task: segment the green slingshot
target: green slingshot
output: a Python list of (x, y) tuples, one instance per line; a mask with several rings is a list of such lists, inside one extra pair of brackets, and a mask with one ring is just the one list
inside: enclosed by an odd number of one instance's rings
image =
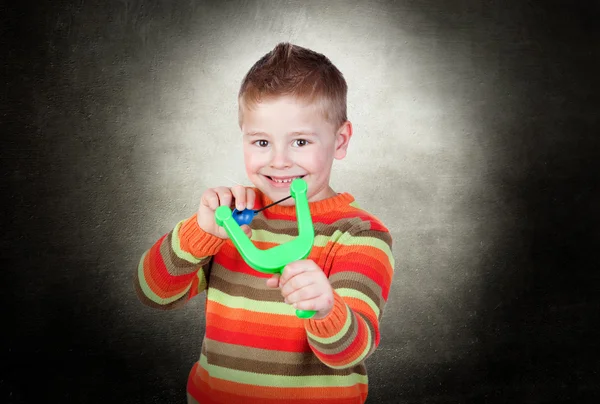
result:
[[(291, 194), (295, 201), (296, 212), (298, 227), (298, 235), (295, 239), (266, 250), (260, 250), (250, 241), (233, 217), (231, 209), (227, 206), (219, 206), (215, 212), (215, 220), (219, 226), (223, 227), (247, 264), (255, 270), (265, 273), (281, 273), (286, 265), (294, 261), (306, 259), (311, 252), (314, 241), (314, 230), (307, 197), (307, 183), (298, 177), (292, 181), (290, 188)], [(295, 310), (298, 318), (311, 318), (316, 311), (302, 310)]]

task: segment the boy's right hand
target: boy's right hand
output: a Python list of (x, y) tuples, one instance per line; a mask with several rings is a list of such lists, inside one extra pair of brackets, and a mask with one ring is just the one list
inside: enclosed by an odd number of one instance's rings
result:
[[(198, 211), (197, 218), (198, 225), (203, 231), (224, 239), (228, 239), (229, 237), (224, 228), (217, 224), (215, 218), (215, 210), (220, 206), (229, 206), (232, 210), (236, 208), (240, 211), (246, 209), (253, 209), (256, 196), (253, 189), (239, 185), (232, 188), (223, 187), (211, 188), (207, 190), (203, 193)], [(242, 225), (241, 228), (248, 237), (251, 238), (252, 232), (248, 225)]]

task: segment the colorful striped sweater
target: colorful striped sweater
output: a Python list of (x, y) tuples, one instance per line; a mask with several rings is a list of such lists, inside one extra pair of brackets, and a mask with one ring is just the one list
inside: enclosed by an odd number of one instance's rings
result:
[[(204, 232), (198, 226), (195, 215), (180, 222), (143, 254), (134, 277), (134, 284), (140, 300), (148, 306), (164, 309), (178, 308), (203, 291), (207, 291), (205, 312), (206, 330), (199, 360), (192, 366), (187, 385), (188, 403), (217, 404), (302, 404), (306, 403), (333, 404), (364, 403), (367, 395), (368, 379), (364, 361), (380, 343), (380, 322), (392, 281), (394, 267), (391, 234), (378, 219), (361, 209), (350, 194), (344, 193), (309, 204), (315, 228), (315, 244), (309, 257), (326, 273), (334, 290), (334, 308), (328, 316), (320, 320), (296, 318), (294, 308), (284, 302), (280, 290), (267, 287), (265, 282), (271, 275), (255, 271), (246, 264), (230, 240), (224, 240)], [(294, 238), (298, 234), (294, 207), (276, 205), (256, 215), (251, 224), (253, 242), (259, 249), (267, 249)], [(254, 188), (257, 195), (255, 210), (273, 201)]]

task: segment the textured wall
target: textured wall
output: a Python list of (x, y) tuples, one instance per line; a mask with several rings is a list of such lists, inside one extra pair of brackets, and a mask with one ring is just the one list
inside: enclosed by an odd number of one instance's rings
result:
[(581, 402), (598, 395), (598, 366), (588, 353), (598, 343), (589, 318), (597, 316), (598, 246), (598, 81), (596, 8), (557, 2), (529, 6), (525, 2), (433, 1), (125, 1), (57, 1), (40, 8), (21, 2), (2, 11), (2, 114), (4, 227), (2, 280), (10, 331), (2, 336), (2, 402), (34, 402), (36, 397), (63, 402), (183, 403), (187, 373), (198, 354), (203, 331), (201, 298), (179, 312), (159, 313), (139, 305), (129, 281), (142, 253), (180, 220), (194, 213), (204, 188), (246, 181), (244, 174), (235, 99), (242, 77), (256, 60), (283, 40), (325, 53), (345, 75), (349, 85), (349, 116), (355, 130), (346, 159), (334, 162), (333, 189), (353, 193), (361, 205), (380, 217), (393, 233), (397, 273), (383, 322), (381, 348), (368, 361), (371, 383), (370, 403), (513, 402)]

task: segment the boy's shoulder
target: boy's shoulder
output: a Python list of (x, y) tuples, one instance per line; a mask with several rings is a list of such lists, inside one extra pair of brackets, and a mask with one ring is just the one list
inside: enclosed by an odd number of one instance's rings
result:
[(343, 193), (351, 198), (347, 206), (340, 214), (346, 220), (354, 223), (353, 228), (357, 231), (370, 231), (375, 232), (390, 233), (386, 225), (377, 216), (360, 205), (358, 201), (350, 193)]

